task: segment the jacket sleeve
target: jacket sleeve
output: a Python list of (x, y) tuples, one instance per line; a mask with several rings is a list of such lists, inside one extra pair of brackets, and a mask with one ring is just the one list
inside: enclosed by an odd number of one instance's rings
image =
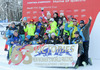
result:
[(6, 26), (6, 30), (10, 29), (9, 28), (9, 26)]
[(43, 11), (42, 10), (42, 15), (45, 20), (46, 21), (47, 21), (47, 17), (45, 16)]
[(10, 30), (7, 30), (6, 33), (6, 37), (9, 38), (12, 34)]
[(6, 43), (8, 45), (10, 45), (10, 39), (8, 39)]
[(53, 33), (54, 32), (55, 34), (56, 26), (57, 25), (53, 25), (53, 27), (51, 27), (51, 31), (50, 29), (49, 33)]
[(27, 27), (23, 30), (26, 32), (28, 31), (28, 26), (25, 26)]
[(88, 29), (91, 25), (91, 21), (93, 21), (89, 19), (89, 22), (86, 24), (85, 29)]
[(11, 42), (15, 41), (14, 40), (12, 37), (8, 39), (6, 43), (7, 45), (11, 45)]
[(17, 27), (21, 25), (22, 24), (20, 23), (15, 26)]
[(67, 31), (70, 31), (71, 27), (68, 27), (68, 23), (67, 24), (66, 22), (65, 27), (64, 29)]
[(20, 42), (20, 44), (23, 44), (24, 41), (23, 41), (21, 36), (19, 36)]
[(41, 26), (40, 30), (41, 29), (40, 35), (43, 36), (44, 32), (45, 31), (44, 26)]
[(34, 29), (33, 27), (34, 33), (36, 30), (36, 25), (34, 25)]
[(84, 43), (80, 42), (78, 44), (79, 49), (78, 47), (78, 54), (82, 55), (84, 53), (83, 44)]

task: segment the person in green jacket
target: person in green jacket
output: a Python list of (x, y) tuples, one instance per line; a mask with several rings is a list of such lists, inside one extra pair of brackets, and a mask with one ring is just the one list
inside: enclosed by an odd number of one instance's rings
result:
[(29, 24), (28, 23), (25, 29), (24, 27), (24, 31), (27, 32), (27, 35), (34, 36), (35, 35), (36, 25), (32, 23), (35, 21), (31, 20)]
[(72, 27), (73, 25), (73, 16), (71, 15), (68, 16), (68, 22), (67, 20), (68, 26), (68, 27)]
[(55, 33), (56, 36), (60, 35), (59, 34), (60, 29), (59, 31), (57, 27), (57, 22), (53, 20), (55, 19), (51, 18), (50, 21), (51, 30), (49, 31), (50, 35), (51, 33)]

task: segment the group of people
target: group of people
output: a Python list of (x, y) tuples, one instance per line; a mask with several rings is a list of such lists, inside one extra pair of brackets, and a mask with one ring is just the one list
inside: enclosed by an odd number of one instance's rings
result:
[[(91, 24), (92, 18), (91, 16), (89, 19), (89, 21), (86, 25), (84, 21), (85, 20), (82, 20), (78, 23), (77, 19), (72, 16), (71, 15), (66, 18), (64, 15), (64, 13), (60, 13), (60, 17), (56, 11), (53, 15), (53, 19), (51, 16), (51, 13), (49, 12), (47, 12), (47, 16), (44, 15), (44, 11), (42, 10), (41, 9), (42, 15), (42, 17), (39, 17), (38, 22), (35, 22), (34, 19), (30, 20), (30, 22), (27, 22), (27, 17), (24, 17), (19, 24), (15, 24), (14, 22), (10, 24), (6, 27), (6, 35), (5, 33), (6, 39), (7, 39), (6, 44), (9, 45), (9, 49), (12, 48), (13, 45), (17, 43), (18, 44), (24, 45), (27, 44), (33, 45), (44, 44), (78, 44), (78, 58), (77, 62), (75, 66), (75, 68), (78, 68), (78, 66), (82, 66), (86, 64), (87, 66), (88, 64), (92, 65), (91, 60), (92, 59), (88, 58), (89, 41), (89, 29)], [(7, 59), (11, 58), (10, 57), (8, 54)], [(7, 50), (7, 48), (4, 49)], [(9, 52), (8, 53), (9, 55)]]

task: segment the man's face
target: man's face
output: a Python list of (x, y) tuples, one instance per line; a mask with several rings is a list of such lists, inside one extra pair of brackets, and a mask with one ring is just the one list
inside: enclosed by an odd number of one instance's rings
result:
[(70, 24), (70, 21), (66, 22), (69, 24)]
[(76, 39), (78, 36), (79, 38), (79, 34), (75, 34)]
[(63, 22), (61, 21), (57, 22), (60, 24)]
[(60, 42), (63, 42), (63, 39), (61, 37)]
[(69, 21), (72, 21), (72, 18), (68, 18)]
[(16, 32), (14, 32), (14, 36), (16, 36), (17, 38), (18, 34), (17, 32)]
[(77, 24), (77, 21), (73, 21), (73, 23), (76, 27)]
[(53, 38), (56, 36), (54, 35), (50, 36)]
[(38, 35), (35, 35), (35, 38), (38, 38)]
[(31, 24), (33, 24), (32, 20), (30, 23)]
[(15, 24), (12, 24), (12, 28), (16, 27), (15, 26)]
[(84, 25), (85, 24), (80, 24), (80, 27), (83, 27)]
[(42, 19), (39, 19), (40, 22), (42, 22)]

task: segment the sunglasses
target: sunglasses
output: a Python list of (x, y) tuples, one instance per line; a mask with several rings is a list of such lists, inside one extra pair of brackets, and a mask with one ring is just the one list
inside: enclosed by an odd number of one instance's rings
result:
[(77, 22), (75, 21), (74, 21), (72, 22)]

